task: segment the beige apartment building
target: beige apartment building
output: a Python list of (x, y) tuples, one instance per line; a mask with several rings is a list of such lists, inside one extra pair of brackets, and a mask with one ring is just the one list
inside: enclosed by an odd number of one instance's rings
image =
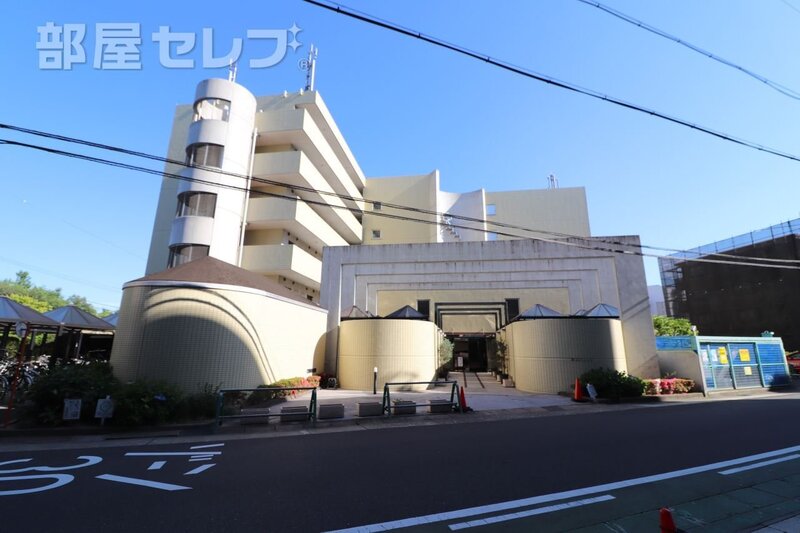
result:
[[(603, 303), (619, 306), (626, 349), (640, 351), (633, 366), (649, 374), (654, 371), (647, 338), (650, 314), (621, 304), (647, 299), (641, 258), (625, 258), (623, 270), (613, 254), (599, 253), (583, 240), (592, 238), (584, 188), (555, 188), (538, 190), (442, 192), (439, 173), (367, 179), (318, 91), (309, 91), (257, 97), (231, 80), (211, 79), (199, 83), (193, 102), (176, 108), (165, 171), (152, 236), (145, 277), (126, 284), (112, 362), (123, 379), (145, 376), (179, 380), (187, 389), (222, 378), (223, 386), (255, 386), (309, 370), (337, 373), (342, 342), (351, 347), (360, 343), (340, 336), (340, 315), (353, 305), (382, 317), (407, 304), (428, 315), (432, 327), (476, 350), (488, 350), (486, 342), (469, 344), (469, 339), (491, 339), (526, 307), (542, 303), (566, 315)], [(235, 357), (207, 348), (215, 327), (234, 337)], [(169, 313), (202, 316), (205, 330), (202, 336)], [(424, 373), (428, 373), (436, 345), (426, 340), (406, 344), (423, 347)], [(210, 272), (184, 265), (207, 256), (230, 266), (208, 263)], [(151, 364), (153, 360), (171, 357), (180, 343), (181, 365)], [(220, 370), (233, 361), (249, 361), (246, 372)], [(253, 320), (233, 309), (266, 314)], [(345, 328), (366, 336), (370, 325)], [(382, 360), (403, 358), (403, 354), (381, 353)], [(567, 238), (578, 239), (582, 246), (563, 244)], [(507, 240), (530, 244), (508, 248)], [(270, 301), (261, 307), (254, 295)], [(637, 281), (619, 278), (624, 271)], [(268, 331), (255, 323), (269, 323)], [(408, 373), (419, 378), (419, 368)]]

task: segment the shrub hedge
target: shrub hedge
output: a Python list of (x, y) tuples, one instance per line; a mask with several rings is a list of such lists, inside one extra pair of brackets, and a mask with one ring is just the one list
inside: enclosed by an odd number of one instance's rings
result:
[(93, 422), (97, 400), (109, 396), (114, 400), (114, 415), (106, 423), (123, 426), (152, 425), (169, 422), (214, 418), (216, 402), (216, 388), (206, 384), (200, 392), (187, 395), (170, 383), (152, 380), (140, 380), (130, 383), (123, 383), (113, 376), (111, 366), (104, 362), (94, 362), (89, 364), (69, 364), (58, 366), (42, 374), (32, 385), (26, 398), (28, 415), (40, 424), (53, 425), (62, 425), (64, 399), (82, 399), (80, 421)]
[(639, 397), (644, 393), (645, 387), (645, 382), (641, 379), (616, 370), (605, 368), (597, 368), (589, 371), (580, 376), (581, 383), (585, 385), (592, 384), (597, 391), (598, 397), (602, 398), (613, 399)]

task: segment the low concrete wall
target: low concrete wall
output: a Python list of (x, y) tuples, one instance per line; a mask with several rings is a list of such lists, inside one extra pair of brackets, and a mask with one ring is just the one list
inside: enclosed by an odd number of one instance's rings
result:
[(505, 327), (505, 337), (508, 348), (510, 371), (518, 389), (528, 392), (541, 393), (556, 393), (569, 390), (578, 376), (591, 369), (601, 367), (627, 372), (625, 348), (621, 322), (616, 319), (602, 319), (560, 318), (528, 320), (514, 322)]
[(337, 373), (340, 386), (345, 389), (360, 390), (371, 390), (373, 386), (373, 368), (378, 367), (378, 388), (382, 390), (384, 382), (430, 381), (434, 379), (438, 361), (439, 329), (434, 323), (425, 321), (394, 319), (364, 319), (344, 321), (339, 326), (338, 368)]
[(674, 377), (692, 379), (695, 383), (694, 391), (705, 392), (705, 381), (703, 376), (699, 357), (697, 353), (691, 350), (671, 351), (657, 351), (657, 353), (662, 375), (670, 374), (674, 374)]

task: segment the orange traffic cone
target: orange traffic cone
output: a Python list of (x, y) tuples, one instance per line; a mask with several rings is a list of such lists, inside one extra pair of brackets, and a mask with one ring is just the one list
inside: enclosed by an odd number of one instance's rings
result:
[(575, 382), (573, 400), (580, 402), (585, 401), (583, 395), (582, 386), (579, 378), (576, 378)]
[(661, 533), (676, 533), (679, 531), (677, 528), (673, 519), (671, 510), (668, 508), (661, 508), (659, 513), (660, 517), (660, 529)]
[(466, 401), (464, 389), (465, 388), (461, 386), (459, 395), (460, 394), (459, 398), (460, 400), (460, 404), (462, 412), (466, 412), (468, 411), (468, 407)]

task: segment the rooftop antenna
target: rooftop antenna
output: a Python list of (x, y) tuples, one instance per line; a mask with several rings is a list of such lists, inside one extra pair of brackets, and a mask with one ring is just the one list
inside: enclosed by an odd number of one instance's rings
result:
[(309, 50), (306, 67), (307, 73), (305, 91), (313, 91), (315, 82), (315, 69), (317, 56), (318, 52), (318, 48), (311, 44)]
[(558, 178), (555, 175), (551, 174), (547, 177), (548, 183), (548, 189), (555, 189), (559, 188), (558, 182)]
[(235, 83), (236, 79), (237, 71), (237, 63), (231, 59), (229, 62), (229, 70), (228, 81), (233, 82)]

